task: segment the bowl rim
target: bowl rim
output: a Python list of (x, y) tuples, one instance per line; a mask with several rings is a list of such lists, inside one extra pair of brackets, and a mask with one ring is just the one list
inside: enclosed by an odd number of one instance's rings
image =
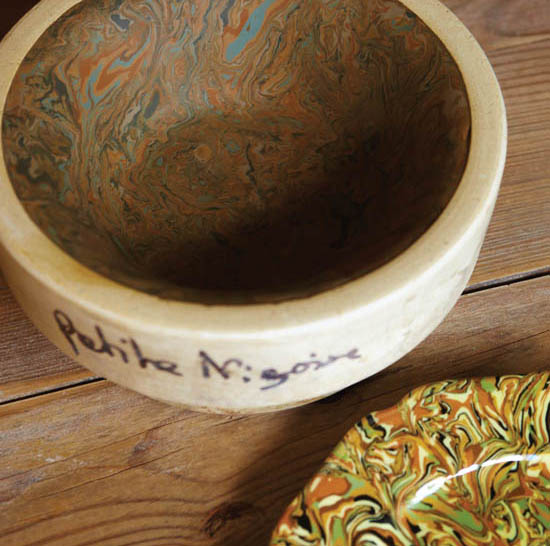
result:
[[(505, 164), (507, 137), (505, 106), (497, 79), (485, 54), (473, 36), (454, 14), (438, 0), (400, 0), (403, 5), (418, 16), (442, 42), (458, 66), (466, 87), (471, 113), (471, 140), (466, 167), (454, 195), (436, 221), (410, 246), (386, 264), (354, 280), (310, 296), (270, 303), (234, 304), (209, 304), (163, 299), (120, 284), (89, 269), (52, 242), (29, 217), (15, 194), (4, 161), (3, 147), (0, 145), (0, 247), (37, 281), (64, 300), (82, 309), (121, 325), (168, 335), (188, 334), (205, 338), (269, 338), (271, 332), (297, 331), (358, 314), (373, 304), (382, 304), (431, 274), (445, 255), (458, 251), (473, 233), (485, 229), (484, 225), (493, 208)], [(81, 0), (42, 0), (18, 22), (0, 43), (0, 56), (7, 60), (0, 74), (0, 119), (4, 114), (5, 103), (12, 81), (23, 59), (48, 26)]]

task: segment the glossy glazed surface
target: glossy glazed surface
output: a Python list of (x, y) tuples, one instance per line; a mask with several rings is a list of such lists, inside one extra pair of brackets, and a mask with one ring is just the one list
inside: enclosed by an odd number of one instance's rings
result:
[(342, 546), (350, 544), (457, 546), (499, 545), (544, 546), (550, 539), (550, 373), (522, 376), (441, 382), (415, 390), (395, 407), (369, 415), (358, 423), (335, 449), (322, 468), (287, 509), (273, 536), (272, 545), (320, 545)]
[(412, 13), (393, 0), (331, 2), (241, 1), (191, 3), (169, 0), (85, 0), (50, 27), (23, 61), (8, 96), (3, 121), (3, 142), (6, 164), (14, 187), (30, 216), (53, 241), (82, 263), (115, 280), (164, 297), (215, 302), (271, 301), (310, 294), (359, 276), (390, 260), (417, 239), (433, 222), (450, 199), (461, 178), (468, 152), (470, 117), (464, 85), (457, 66), (435, 35)]

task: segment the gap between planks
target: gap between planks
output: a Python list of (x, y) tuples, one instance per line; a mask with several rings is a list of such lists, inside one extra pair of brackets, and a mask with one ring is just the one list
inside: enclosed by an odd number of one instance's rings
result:
[(14, 403), (36, 398), (41, 396), (48, 395), (71, 389), (95, 383), (107, 381), (103, 378), (99, 377), (92, 377), (84, 379), (72, 381), (57, 387), (48, 388), (25, 395), (17, 396), (0, 401), (0, 407)]
[(507, 276), (501, 278), (479, 282), (467, 286), (462, 295), (468, 295), (500, 287), (519, 283), (550, 275), (550, 266), (540, 268), (530, 271)]

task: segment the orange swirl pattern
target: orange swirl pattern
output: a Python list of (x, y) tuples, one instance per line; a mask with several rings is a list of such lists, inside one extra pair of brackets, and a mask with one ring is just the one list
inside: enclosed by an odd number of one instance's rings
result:
[(236, 301), (274, 300), (316, 292), (364, 274), (400, 253), (428, 228), (449, 201), (461, 177), (468, 152), (470, 117), (464, 83), (453, 59), (425, 24), (395, 0), (236, 0), (195, 2), (176, 0), (85, 0), (64, 15), (43, 34), (21, 65), (10, 91), (3, 120), (3, 147), (12, 183), (31, 218), (54, 242), (82, 263), (113, 279), (168, 298), (197, 299), (233, 292)]
[(329, 457), (323, 467), (292, 503), (280, 521), (271, 541), (272, 546), (300, 545), (333, 546), (373, 544), (379, 545), (474, 546), (541, 546), (550, 544), (550, 373), (531, 375), (441, 382), (417, 389), (391, 409), (376, 412), (362, 419), (344, 438)]

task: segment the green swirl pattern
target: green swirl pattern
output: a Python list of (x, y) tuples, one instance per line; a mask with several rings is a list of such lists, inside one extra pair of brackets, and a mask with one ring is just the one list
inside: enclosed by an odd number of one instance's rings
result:
[(513, 545), (538, 546), (550, 544), (550, 373), (440, 382), (415, 390), (394, 407), (368, 415), (350, 430), (328, 458), (323, 466), (287, 509), (273, 535), (271, 546), (347, 545), (392, 546), (416, 545), (435, 546)]

